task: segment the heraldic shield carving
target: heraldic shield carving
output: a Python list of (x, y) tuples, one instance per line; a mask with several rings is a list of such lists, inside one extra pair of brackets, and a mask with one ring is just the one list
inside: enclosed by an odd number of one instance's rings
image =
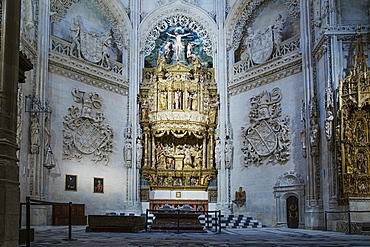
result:
[(87, 93), (73, 88), (72, 93), (75, 103), (82, 103), (82, 109), (72, 106), (68, 109), (69, 113), (68, 115), (64, 117), (63, 144), (63, 159), (69, 159), (76, 158), (79, 162), (82, 157), (82, 154), (89, 155), (93, 155), (92, 160), (96, 162), (104, 161), (106, 166), (108, 163), (108, 156), (112, 151), (113, 131), (111, 127), (101, 123), (105, 120), (103, 113), (97, 112), (95, 117), (92, 116), (93, 109), (101, 109), (101, 97), (96, 93)]
[(274, 88), (271, 93), (264, 91), (260, 94), (250, 99), (251, 105), (251, 111), (249, 115), (251, 124), (247, 127), (242, 127), (242, 134), (244, 138), (242, 150), (244, 154), (245, 165), (248, 166), (250, 164), (261, 165), (267, 158), (269, 163), (284, 163), (290, 158), (290, 135), (288, 125), (290, 120), (288, 116), (280, 120), (281, 114), (281, 105), (280, 103), (282, 96), (279, 88)]

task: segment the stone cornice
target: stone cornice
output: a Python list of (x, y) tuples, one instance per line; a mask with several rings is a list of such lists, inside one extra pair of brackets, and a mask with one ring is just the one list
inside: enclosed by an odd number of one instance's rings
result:
[(228, 83), (229, 95), (235, 95), (270, 83), (278, 80), (301, 72), (302, 70), (301, 52), (300, 51), (280, 59), (271, 60), (269, 63), (254, 67), (248, 71), (248, 72), (234, 80)]
[(97, 65), (84, 61), (82, 62), (76, 59), (51, 52), (49, 54), (49, 72), (58, 74), (89, 85), (100, 88), (122, 95), (126, 95), (128, 91), (128, 87), (129, 83), (118, 76)]

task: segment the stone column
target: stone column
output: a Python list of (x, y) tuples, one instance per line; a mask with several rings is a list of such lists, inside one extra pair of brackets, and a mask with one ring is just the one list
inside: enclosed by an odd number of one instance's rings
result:
[[(133, 32), (131, 32), (130, 43), (130, 58), (129, 65), (130, 63), (129, 92), (128, 122), (132, 124), (132, 146), (133, 154), (136, 154), (136, 139), (138, 136), (140, 126), (139, 125), (139, 120), (138, 113), (139, 109), (137, 100), (137, 96), (139, 91), (140, 71), (141, 71), (139, 59), (139, 46), (138, 29), (140, 21), (140, 1), (130, 1), (130, 13), (132, 24)], [(141, 214), (142, 209), (140, 199), (140, 178), (139, 169), (137, 169), (136, 155), (133, 155), (132, 160), (132, 168), (128, 169), (127, 174), (128, 184), (125, 209), (126, 212), (131, 213)]]
[(18, 246), (18, 233), (19, 205), (20, 201), (19, 196), (20, 192), (19, 187), (19, 173), (16, 154), (17, 149), (16, 136), (17, 106), (17, 89), (19, 62), (19, 43), (20, 21), (20, 0), (2, 0), (0, 3), (0, 25), (1, 30), (0, 57), (0, 246)]
[(314, 72), (312, 52), (311, 19), (310, 2), (305, 0), (300, 1), (301, 10), (300, 14), (301, 36), (302, 62), (302, 69), (303, 80), (305, 83), (304, 88), (306, 109), (305, 110), (305, 118), (310, 121), (306, 121), (306, 136), (308, 137), (306, 141), (307, 151), (307, 178), (306, 191), (305, 224), (308, 229), (321, 229), (320, 213), (322, 210), (322, 202), (320, 199), (320, 179), (316, 176), (320, 176), (318, 155), (319, 151), (318, 145), (315, 150), (312, 140), (319, 142), (319, 137), (310, 137), (314, 129), (320, 131), (319, 127), (314, 125), (315, 122), (318, 126), (316, 116), (312, 117), (310, 113), (310, 107), (315, 107), (316, 100), (314, 80), (313, 74)]
[(218, 117), (218, 127), (220, 135), (221, 144), (220, 149), (221, 157), (221, 167), (218, 172), (218, 192), (217, 209), (222, 210), (222, 214), (227, 214), (231, 213), (230, 209), (231, 205), (230, 198), (230, 190), (229, 171), (225, 165), (225, 147), (226, 133), (228, 118), (228, 97), (227, 82), (228, 80), (226, 70), (227, 72), (226, 36), (225, 38), (225, 17), (226, 1), (217, 1), (216, 10), (217, 22), (219, 26), (218, 38), (217, 45), (217, 53), (215, 54), (216, 60), (215, 68), (216, 74), (215, 73), (218, 88), (218, 92), (220, 97), (220, 107)]

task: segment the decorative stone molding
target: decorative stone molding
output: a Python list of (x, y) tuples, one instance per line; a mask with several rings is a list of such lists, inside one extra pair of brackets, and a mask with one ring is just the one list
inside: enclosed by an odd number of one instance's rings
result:
[(304, 180), (303, 178), (298, 172), (294, 171), (287, 171), (278, 177), (278, 178), (274, 188), (282, 187), (295, 186), (300, 186), (304, 185)]
[(245, 165), (247, 168), (250, 164), (261, 165), (268, 158), (268, 163), (278, 163), (282, 164), (288, 162), (290, 155), (290, 139), (289, 126), (290, 120), (289, 116), (285, 116), (284, 119), (281, 119), (281, 103), (282, 95), (279, 88), (274, 88), (271, 93), (264, 91), (260, 94), (250, 99), (251, 109), (249, 116), (251, 124), (247, 127), (242, 127), (242, 136), (244, 139), (242, 149), (244, 156)]
[(92, 115), (93, 111), (102, 107), (102, 98), (96, 93), (89, 93), (75, 89), (72, 90), (73, 99), (77, 103), (81, 103), (82, 105), (81, 109), (73, 105), (68, 109), (69, 113), (64, 119), (63, 126), (64, 126), (63, 135), (63, 148), (62, 159), (69, 159), (76, 158), (79, 162), (83, 155), (92, 155), (91, 160), (97, 162), (103, 161), (107, 165), (109, 161), (109, 155), (113, 150), (113, 138), (114, 136), (112, 128), (108, 125), (104, 125), (103, 122), (105, 119), (104, 114), (100, 112), (96, 112), (94, 118)]
[[(251, 1), (246, 1), (231, 13), (234, 18), (227, 20), (230, 24), (229, 27), (230, 27), (227, 31), (227, 49), (229, 50), (238, 48), (242, 39), (244, 35), (246, 24), (251, 21), (256, 11), (259, 6), (266, 2), (273, 1), (271, 0), (249, 0)], [(283, 0), (288, 9), (290, 15), (294, 18), (299, 18), (300, 9), (299, 8), (299, 0)]]
[[(259, 45), (253, 43), (255, 38), (254, 34), (250, 34), (254, 37), (247, 43), (252, 43), (255, 45), (249, 44), (249, 49), (246, 49), (246, 57), (241, 61), (235, 64), (233, 70), (233, 74), (234, 78), (238, 78), (240, 75), (244, 75), (247, 71), (254, 67), (258, 64), (265, 64), (270, 62), (274, 60), (272, 59), (283, 57), (280, 59), (284, 59), (284, 57), (288, 57), (295, 53), (300, 52), (300, 38), (298, 35), (287, 40), (278, 44), (280, 45), (273, 44), (272, 40), (266, 41), (268, 40), (263, 39), (267, 45), (264, 50), (260, 49), (257, 52), (252, 48)], [(257, 53), (263, 53), (266, 55), (262, 56), (253, 55), (251, 54), (256, 52)], [(262, 35), (257, 39), (262, 39)], [(273, 33), (270, 31), (270, 36)]]
[(301, 132), (300, 133), (300, 137), (302, 148), (302, 155), (305, 159), (307, 156), (307, 137), (306, 130), (307, 132), (306, 125), (306, 119), (305, 115), (306, 105), (304, 100), (302, 100), (301, 115), (301, 122), (303, 122), (303, 128)]
[(229, 95), (235, 95), (247, 91), (260, 86), (265, 85), (278, 80), (301, 72), (302, 68), (301, 51), (293, 53), (278, 60), (273, 60), (266, 64), (261, 65), (254, 67), (228, 83), (229, 87)]
[[(215, 37), (212, 33), (207, 26), (208, 21), (188, 9), (177, 9), (168, 9), (167, 11), (156, 17), (156, 22), (147, 29), (149, 30), (143, 30), (143, 33), (147, 34), (147, 36), (143, 36), (141, 40), (141, 46), (142, 48), (141, 52), (144, 56), (148, 56), (155, 47), (155, 42), (160, 35), (160, 33), (165, 31), (169, 27), (179, 24), (183, 27), (189, 28), (191, 30), (197, 33), (199, 37), (202, 42), (204, 51), (210, 56), (213, 54), (215, 45)], [(180, 11), (182, 13), (173, 13)]]
[(283, 0), (283, 1), (287, 7), (289, 11), (289, 13), (293, 18), (297, 18), (297, 20), (300, 16), (300, 0)]
[(126, 95), (128, 88), (128, 82), (126, 81), (120, 76), (96, 65), (82, 60), (81, 61), (75, 58), (55, 53), (49, 53), (49, 71), (63, 76), (68, 77), (86, 84), (101, 88), (122, 95)]
[[(114, 37), (118, 45), (121, 50), (129, 48), (129, 43), (128, 39), (130, 36), (130, 31), (128, 30), (129, 24), (129, 19), (126, 13), (123, 8), (121, 9), (115, 5), (116, 1), (108, 0), (93, 0), (93, 2), (99, 6), (99, 8), (102, 12), (107, 18), (114, 33)], [(78, 2), (80, 0), (51, 0), (51, 13), (52, 11), (51, 20), (52, 22), (56, 22), (60, 21), (67, 12), (67, 9), (74, 3)]]

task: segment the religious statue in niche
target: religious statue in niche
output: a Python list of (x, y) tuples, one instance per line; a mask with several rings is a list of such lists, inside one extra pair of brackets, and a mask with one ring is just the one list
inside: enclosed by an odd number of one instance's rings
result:
[(260, 165), (267, 157), (269, 163), (284, 163), (290, 158), (290, 137), (288, 125), (290, 121), (288, 116), (280, 120), (281, 114), (281, 103), (282, 95), (279, 88), (274, 88), (271, 93), (264, 91), (260, 94), (250, 99), (250, 106), (251, 110), (249, 115), (251, 124), (247, 127), (242, 127), (242, 133), (244, 140), (242, 150), (244, 154), (245, 165), (253, 164)]
[(114, 32), (110, 30), (103, 34), (99, 34), (90, 32), (83, 30), (80, 22), (79, 17), (74, 17), (71, 24), (70, 33), (71, 45), (70, 43), (69, 55), (84, 59), (91, 62), (99, 65), (107, 69), (111, 69), (111, 59), (115, 61), (121, 62), (122, 52), (118, 48), (117, 44), (114, 37)]
[(109, 155), (112, 151), (113, 145), (113, 129), (108, 125), (104, 125), (103, 122), (105, 119), (104, 114), (100, 112), (96, 112), (94, 117), (93, 113), (96, 109), (100, 109), (102, 105), (102, 98), (96, 93), (86, 92), (76, 89), (72, 89), (72, 95), (75, 102), (83, 104), (81, 108), (72, 106), (68, 109), (69, 113), (64, 119), (63, 126), (64, 126), (63, 135), (63, 159), (69, 159), (76, 158), (79, 162), (83, 155), (93, 155), (92, 160), (96, 162), (104, 161), (107, 166), (109, 160), (108, 159)]

